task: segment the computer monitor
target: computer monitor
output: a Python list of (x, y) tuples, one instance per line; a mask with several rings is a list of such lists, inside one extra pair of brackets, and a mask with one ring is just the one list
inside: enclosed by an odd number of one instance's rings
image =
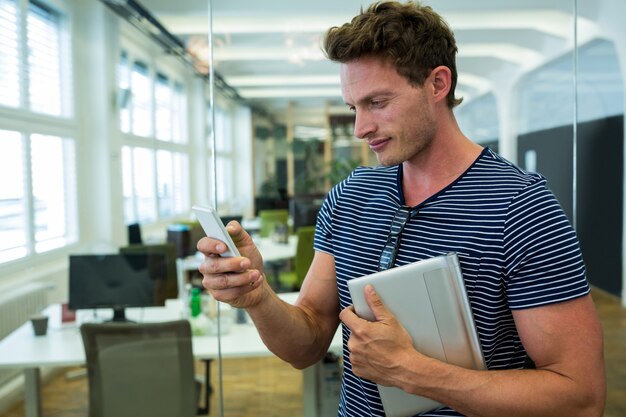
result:
[(124, 254), (136, 254), (159, 255), (162, 257), (151, 256), (152, 263), (164, 261), (165, 265), (165, 278), (155, 280), (155, 304), (159, 306), (164, 306), (167, 299), (174, 299), (178, 297), (178, 279), (176, 262), (177, 258), (177, 249), (175, 244), (166, 242), (164, 243), (156, 243), (137, 245), (132, 245), (124, 246), (119, 248), (119, 253)]
[(312, 195), (298, 195), (290, 199), (289, 206), (290, 215), (293, 221), (293, 229), (294, 231), (303, 226), (315, 226), (316, 224), (317, 216), (324, 200), (324, 195), (310, 194)]
[(234, 220), (241, 224), (243, 217), (242, 215), (230, 215), (226, 216), (220, 216), (220, 218), (224, 225), (227, 225), (229, 222)]
[(103, 308), (112, 308), (114, 312), (112, 321), (127, 321), (125, 314), (125, 307), (147, 307), (156, 305), (157, 301), (155, 289), (158, 280), (164, 280), (167, 276), (165, 255), (154, 253), (132, 254), (124, 253), (122, 254), (90, 255), (71, 255), (69, 273), (69, 308), (73, 310)]
[(138, 244), (142, 244), (143, 242), (142, 238), (140, 225), (137, 223), (132, 223), (127, 226), (128, 238), (128, 243), (129, 245)]

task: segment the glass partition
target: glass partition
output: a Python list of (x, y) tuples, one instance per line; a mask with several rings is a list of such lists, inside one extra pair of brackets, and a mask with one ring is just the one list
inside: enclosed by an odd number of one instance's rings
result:
[[(596, 39), (597, 29), (592, 16), (579, 16), (575, 0), (556, 0), (547, 5), (542, 2), (483, 0), (478, 2), (427, 2), (448, 21), (456, 36), (459, 49), (457, 63), (459, 74), (457, 92), (465, 101), (454, 112), (463, 132), (477, 143), (488, 146), (522, 168), (544, 174), (574, 224), (576, 220), (576, 201), (581, 214), (583, 210), (575, 191), (582, 192), (580, 177), (576, 172), (582, 146), (576, 137), (583, 127), (577, 123), (577, 115), (598, 109), (593, 103), (606, 104), (606, 114), (623, 114), (608, 96), (623, 106), (623, 92), (598, 93), (585, 74), (593, 63), (583, 56), (611, 55), (611, 45)], [(327, 2), (255, 2), (214, 0), (212, 4), (212, 26), (213, 68), (219, 76), (215, 94), (222, 90), (251, 110), (251, 147), (254, 151), (252, 210), (243, 213), (255, 217), (261, 209), (289, 207), (287, 201), (307, 193), (324, 194), (357, 165), (376, 165), (376, 160), (362, 142), (354, 137), (354, 117), (345, 107), (341, 99), (337, 65), (327, 62), (320, 51), (320, 42), (325, 29), (348, 21), (371, 2), (357, 1)], [(250, 354), (235, 358), (222, 351), (221, 364), (222, 373), (223, 415), (227, 417), (256, 415), (295, 416), (326, 416), (335, 414), (340, 394), (341, 358), (333, 354), (315, 366), (302, 371), (295, 370), (270, 354)], [(593, 94), (593, 101), (578, 106), (577, 97)], [(577, 58), (576, 41), (585, 40), (582, 56)], [(220, 334), (222, 342), (226, 343), (232, 333), (231, 327)], [(587, 80), (581, 87), (577, 90), (578, 79)]]

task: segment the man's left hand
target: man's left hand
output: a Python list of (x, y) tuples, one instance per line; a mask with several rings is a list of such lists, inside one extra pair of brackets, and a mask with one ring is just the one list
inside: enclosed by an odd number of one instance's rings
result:
[(391, 386), (398, 386), (398, 381), (392, 376), (403, 367), (410, 355), (415, 360), (415, 355), (421, 355), (414, 349), (412, 340), (405, 328), (400, 324), (396, 318), (385, 306), (379, 296), (370, 284), (365, 289), (365, 298), (375, 318), (373, 322), (368, 321), (359, 317), (355, 314), (353, 306), (345, 308), (340, 314), (340, 319), (352, 332), (347, 346), (350, 352), (350, 359), (353, 373), (360, 377), (382, 385)]

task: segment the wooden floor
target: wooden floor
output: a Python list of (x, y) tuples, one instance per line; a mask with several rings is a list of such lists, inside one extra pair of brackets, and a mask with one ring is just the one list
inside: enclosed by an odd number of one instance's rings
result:
[[(294, 369), (275, 358), (256, 358), (228, 360), (224, 361), (222, 370), (224, 389), (224, 417), (293, 417), (302, 415), (302, 373)], [(616, 298), (594, 289), (593, 296), (604, 327), (608, 388), (607, 404), (604, 417), (626, 417), (626, 309), (622, 308)], [(83, 378), (67, 380), (63, 372), (43, 387), (43, 417), (88, 417), (87, 380)], [(1, 417), (24, 417), (23, 404), (19, 403)], [(219, 396), (216, 391), (212, 397), (210, 416), (219, 416)], [(217, 381), (217, 366), (212, 367), (212, 381)]]

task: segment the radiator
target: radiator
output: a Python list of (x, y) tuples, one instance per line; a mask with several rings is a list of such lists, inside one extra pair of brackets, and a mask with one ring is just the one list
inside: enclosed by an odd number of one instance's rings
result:
[[(28, 321), (31, 315), (42, 312), (41, 311), (48, 306), (47, 295), (52, 286), (48, 283), (40, 282), (30, 282), (23, 285), (12, 288), (7, 291), (0, 293), (0, 340)], [(22, 372), (18, 369), (14, 370), (10, 369), (0, 369), (0, 386), (8, 381)]]

